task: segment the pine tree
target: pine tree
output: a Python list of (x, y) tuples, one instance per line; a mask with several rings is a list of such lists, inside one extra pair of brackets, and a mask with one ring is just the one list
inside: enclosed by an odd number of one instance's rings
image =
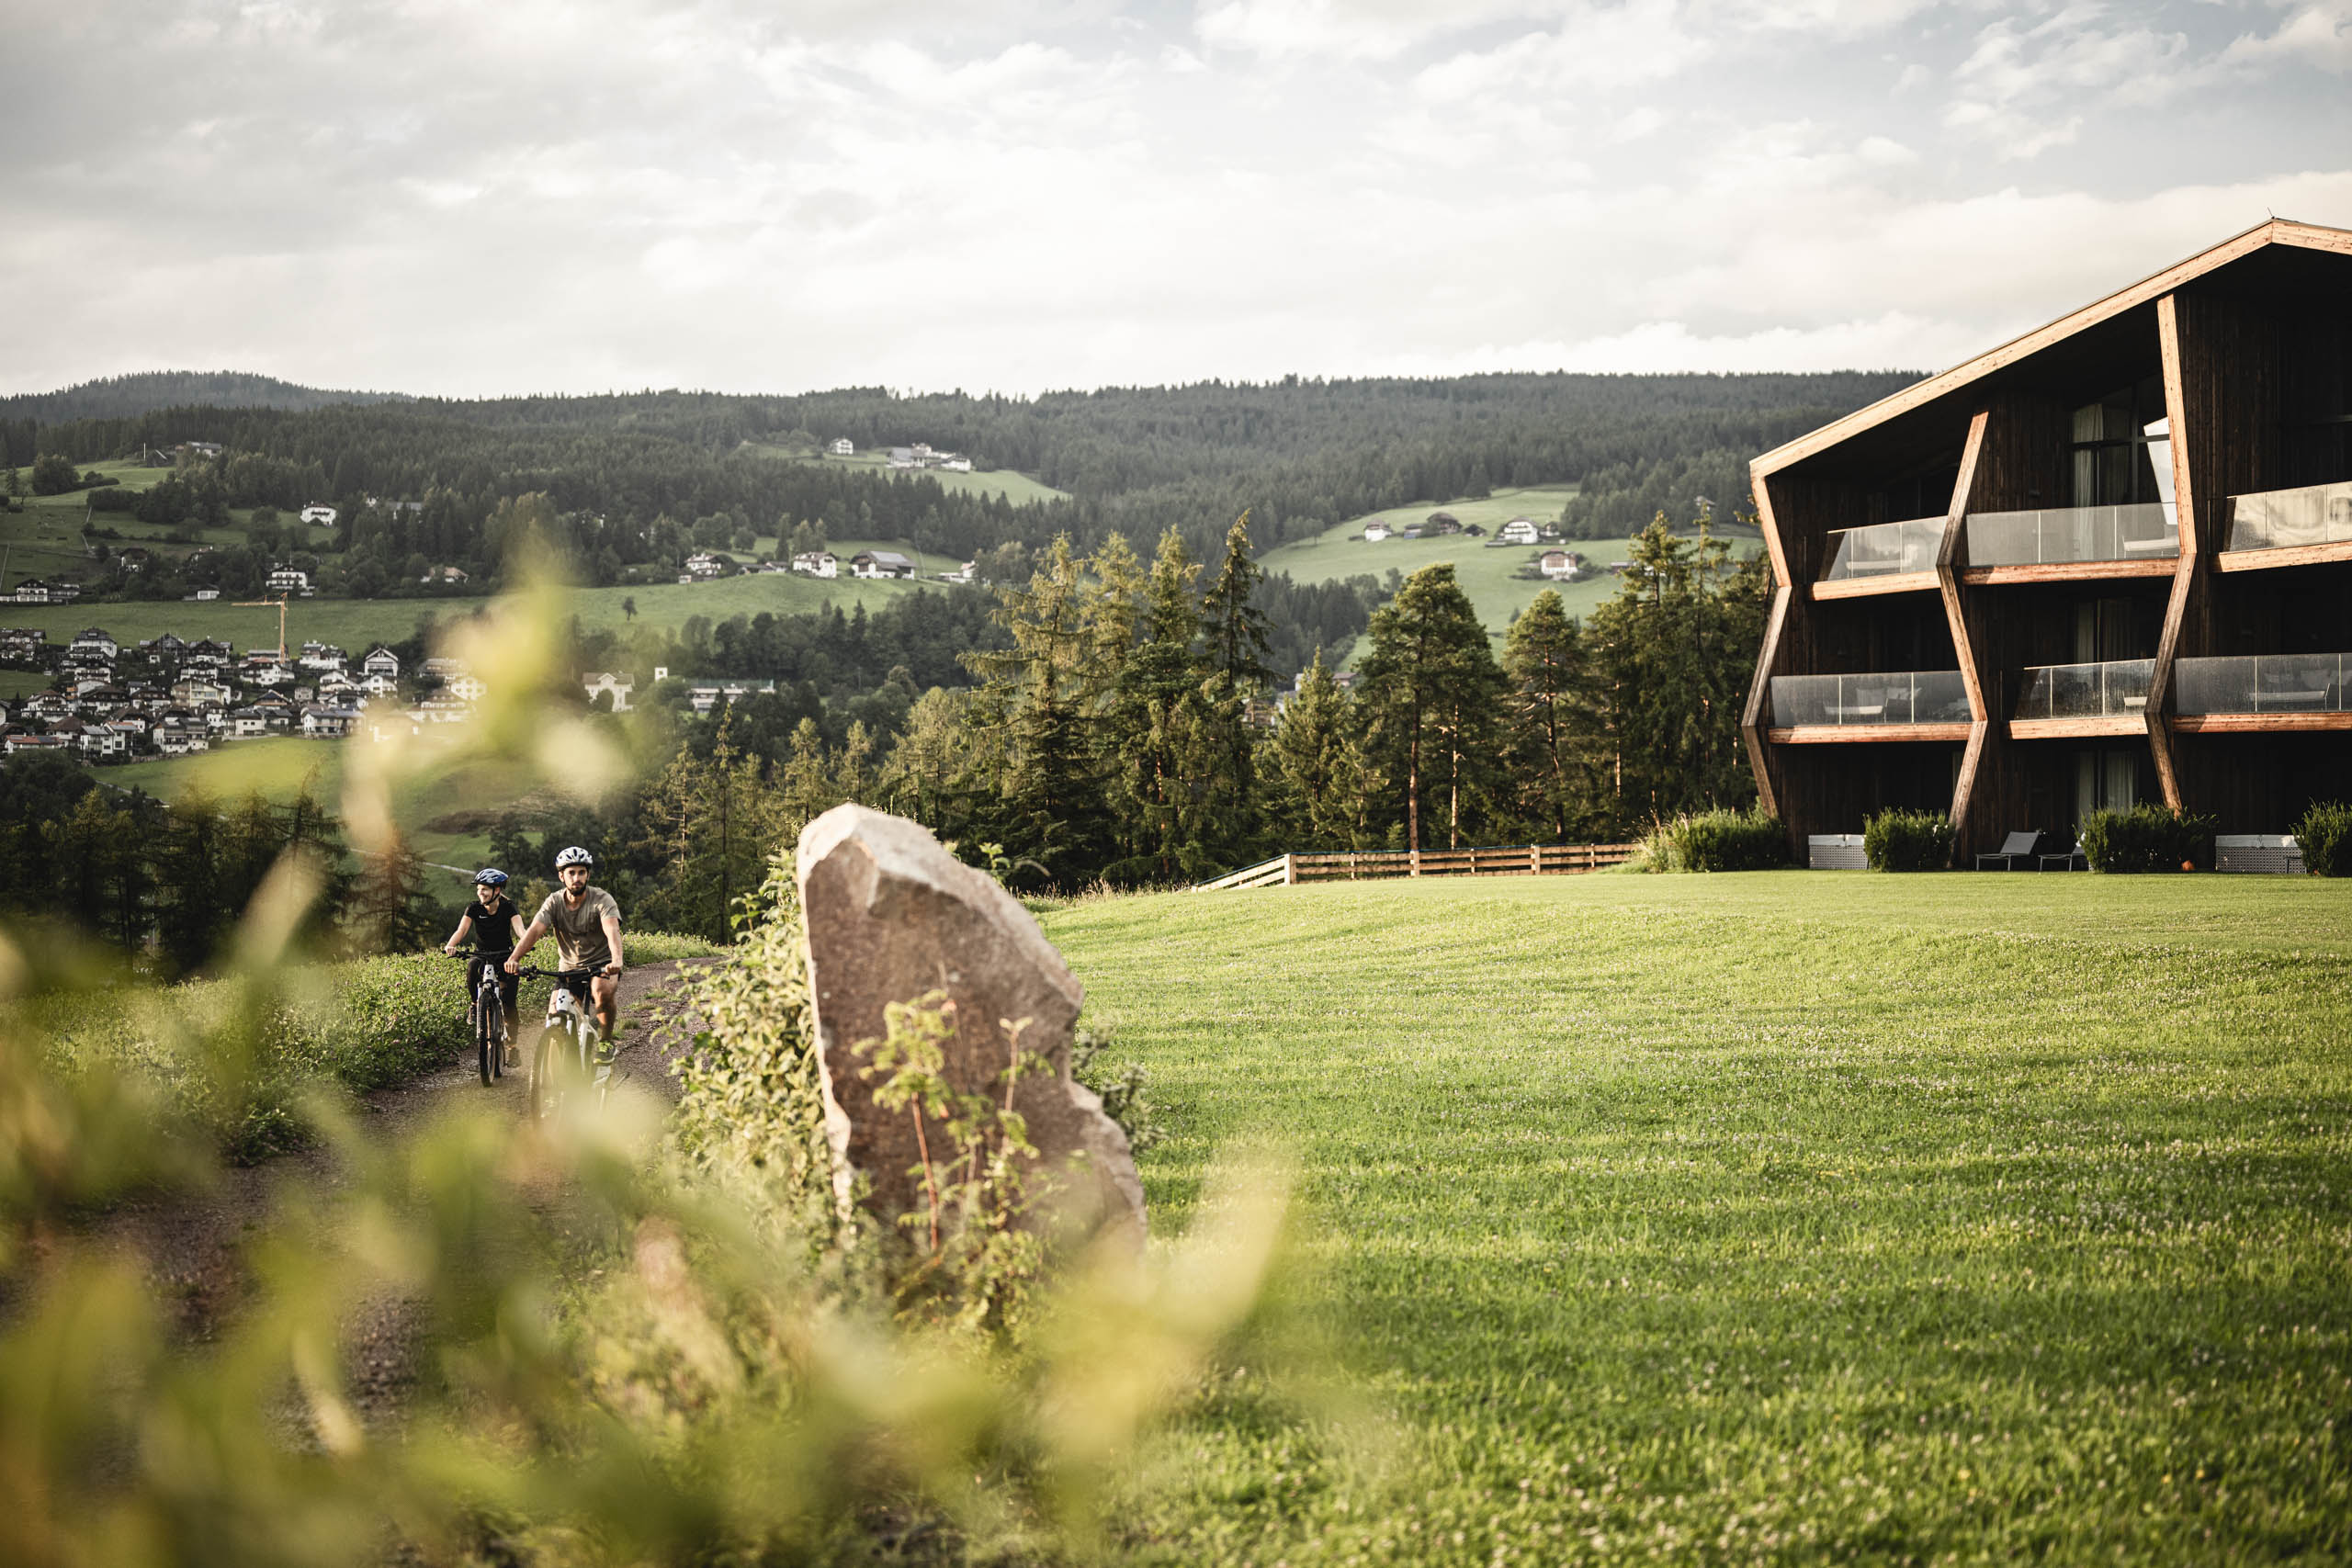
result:
[(1323, 850), (1355, 846), (1361, 803), (1361, 760), (1354, 741), (1352, 705), (1325, 664), (1318, 647), (1293, 700), (1285, 707), (1269, 747), (1273, 785), (1273, 825), (1293, 850)]
[(1253, 850), (1261, 840), (1250, 705), (1271, 687), (1274, 676), (1264, 661), (1270, 647), (1265, 615), (1252, 602), (1263, 574), (1251, 554), (1248, 511), (1227, 531), (1225, 555), (1217, 575), (1204, 597), (1200, 614), (1208, 671), (1204, 690), (1215, 761), (1206, 779), (1206, 819), (1215, 829), (1206, 840), (1214, 852), (1228, 859)]
[(1509, 688), (1506, 707), (1510, 765), (1520, 809), (1534, 836), (1566, 842), (1573, 821), (1582, 821), (1585, 761), (1593, 739), (1585, 656), (1579, 630), (1555, 590), (1545, 588), (1511, 625), (1502, 664)]
[(1175, 528), (1164, 533), (1145, 586), (1139, 636), (1116, 673), (1102, 728), (1102, 749), (1124, 856), (1105, 872), (1120, 882), (1172, 882), (1200, 868), (1201, 814), (1193, 784), (1201, 760), (1204, 710), (1202, 689), (1204, 673), (1195, 648), (1202, 622), (1193, 590), (1200, 570)]
[(1379, 752), (1402, 787), (1405, 846), (1417, 853), (1424, 845), (1423, 815), (1430, 804), (1442, 804), (1448, 847), (1458, 847), (1474, 823), (1492, 773), (1503, 680), (1476, 613), (1457, 583), (1452, 563), (1434, 563), (1412, 574), (1392, 603), (1374, 615), (1370, 628), (1373, 650), (1361, 668), (1368, 716), (1368, 749)]

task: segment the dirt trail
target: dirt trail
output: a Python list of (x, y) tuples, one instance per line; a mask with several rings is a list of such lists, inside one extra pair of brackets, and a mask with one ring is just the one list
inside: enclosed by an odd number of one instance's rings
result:
[[(330, 1150), (311, 1147), (246, 1168), (227, 1169), (210, 1193), (128, 1201), (101, 1219), (97, 1228), (133, 1246), (148, 1258), (158, 1295), (189, 1338), (203, 1341), (235, 1306), (244, 1292), (240, 1248), (247, 1235), (268, 1221), (279, 1191), (292, 1185), (331, 1190), (343, 1177)], [(623, 1041), (615, 1076), (674, 1104), (680, 1089), (668, 1064), (691, 1042), (691, 1031), (675, 1027), (650, 1036), (642, 1028), (649, 1010), (683, 970), (721, 961), (708, 958), (648, 964), (623, 971), (619, 1000)], [(394, 1140), (413, 1131), (457, 1096), (474, 1095), (519, 1117), (526, 1105), (526, 1077), (520, 1071), (481, 1086), (471, 1045), (439, 1071), (363, 1100), (368, 1128), (378, 1139)], [(354, 1326), (363, 1345), (357, 1370), (363, 1405), (390, 1393), (402, 1376), (396, 1308), (390, 1303), (368, 1323)], [(525, 987), (523, 1027), (527, 1033), (545, 996), (545, 982)], [(460, 985), (452, 984), (451, 1006), (461, 1013), (466, 1004)]]

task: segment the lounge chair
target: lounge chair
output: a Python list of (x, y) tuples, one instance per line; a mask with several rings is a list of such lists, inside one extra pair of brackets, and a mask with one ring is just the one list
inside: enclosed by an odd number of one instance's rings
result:
[(2018, 860), (2033, 863), (2041, 833), (2038, 830), (2019, 830), (2009, 833), (1999, 852), (1981, 852), (1975, 858), (1976, 870), (1985, 869), (1987, 862), (1997, 862), (2001, 870), (2015, 870)]
[(2037, 857), (2039, 869), (2042, 871), (2056, 869), (2063, 871), (2088, 870), (2086, 855), (2076, 838), (2064, 852), (2041, 852)]

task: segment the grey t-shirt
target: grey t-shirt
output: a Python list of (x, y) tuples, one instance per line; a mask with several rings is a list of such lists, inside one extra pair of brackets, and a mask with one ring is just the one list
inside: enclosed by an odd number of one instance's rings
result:
[(601, 969), (612, 963), (612, 953), (601, 923), (607, 916), (618, 923), (620, 911), (615, 899), (606, 892), (593, 886), (585, 889), (577, 908), (568, 907), (566, 896), (560, 889), (549, 895), (537, 910), (535, 920), (545, 924), (556, 941), (562, 969)]

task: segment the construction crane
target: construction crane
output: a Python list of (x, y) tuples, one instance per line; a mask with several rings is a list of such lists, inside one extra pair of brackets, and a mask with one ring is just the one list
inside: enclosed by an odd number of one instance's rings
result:
[(286, 658), (286, 627), (287, 598), (283, 594), (277, 599), (250, 602), (232, 602), (233, 607), (275, 607), (278, 613), (278, 626), (277, 656), (282, 663)]

